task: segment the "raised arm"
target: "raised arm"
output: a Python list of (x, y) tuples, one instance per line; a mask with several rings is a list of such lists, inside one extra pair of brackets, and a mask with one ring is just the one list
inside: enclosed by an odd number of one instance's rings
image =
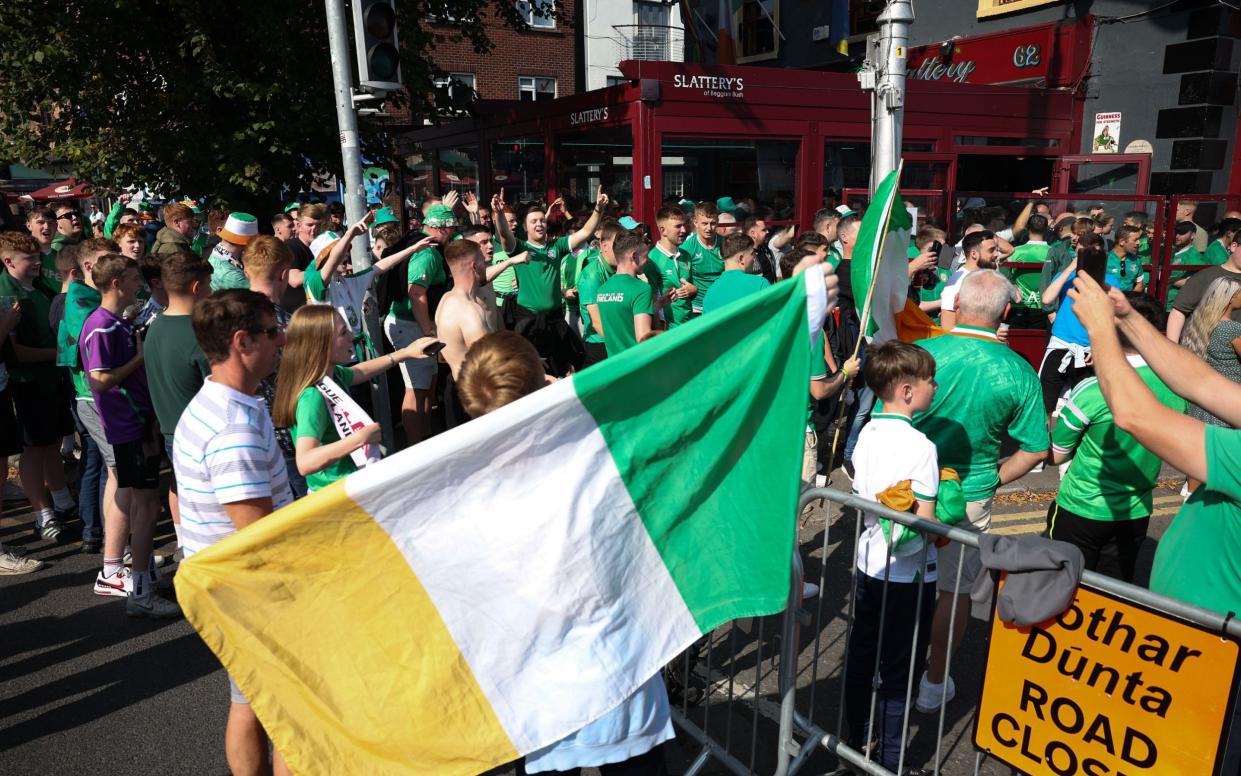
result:
[(387, 271), (400, 262), (412, 255), (434, 244), (434, 238), (428, 236), (410, 246), (380, 260), (372, 266), (372, 271), (377, 274), (381, 274)]
[(1048, 306), (1056, 305), (1058, 299), (1068, 279), (1076, 268), (1077, 261), (1076, 257), (1060, 274), (1055, 277), (1042, 293), (1041, 301), (1043, 305)]
[(603, 191), (602, 184), (597, 190), (596, 204), (589, 218), (581, 229), (569, 235), (569, 248), (571, 252), (576, 250), (579, 246), (593, 238), (596, 229), (601, 215), (609, 200), (607, 195)]
[(1117, 334), (1118, 326), (1155, 372), (1175, 392), (1234, 425), (1241, 423), (1241, 387), (1216, 372), (1203, 361), (1165, 338), (1147, 321), (1133, 312), (1120, 292), (1112, 289), (1110, 296), (1088, 276), (1079, 274), (1070, 293), (1078, 319), (1089, 334), (1096, 378), (1117, 427), (1132, 434), (1139, 443), (1191, 478), (1203, 481), (1207, 479), (1204, 424), (1160, 403), (1126, 359)]
[[(1033, 211), (1035, 200), (1031, 199), (1026, 201), (1025, 205), (1018, 215), (1013, 224), (1012, 229), (1014, 236), (1019, 232), (1026, 229), (1029, 218)], [(1047, 191), (1047, 186), (1042, 188), (1033, 190), (1032, 193), (1039, 196), (1045, 195)]]
[(503, 198), (503, 188), (501, 194), (492, 196), (492, 211), (497, 235), (500, 239), (503, 250), (507, 253), (513, 253), (516, 248), (516, 238), (509, 226), (504, 212), (505, 204)]
[(351, 249), (353, 240), (366, 232), (370, 222), (374, 220), (375, 212), (371, 210), (360, 220), (349, 227), (341, 238), (335, 242), (320, 271), (325, 289), (330, 284), (337, 268), (344, 257)]

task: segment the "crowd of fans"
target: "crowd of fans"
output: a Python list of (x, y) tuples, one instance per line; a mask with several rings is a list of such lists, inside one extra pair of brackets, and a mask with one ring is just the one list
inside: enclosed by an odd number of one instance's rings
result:
[[(650, 224), (619, 214), (601, 188), (590, 202), (507, 203), (502, 191), (485, 203), (471, 193), (428, 197), (404, 219), (389, 205), (348, 226), (340, 205), (293, 203), (263, 225), (246, 213), (202, 212), (191, 202), (167, 202), (159, 212), (130, 208), (122, 196), (105, 216), (95, 205), (85, 218), (71, 202), (29, 210), (25, 231), (0, 232), (0, 455), (20, 456), (19, 479), (41, 539), (68, 543), (70, 520), (79, 516), (81, 551), (101, 555), (93, 593), (123, 599), (129, 616), (178, 617), (165, 559), (154, 552), (155, 525), (166, 503), (184, 557), (380, 458), (384, 429), (374, 422), (375, 377), (395, 367), (401, 377), (399, 446), (412, 445), (675, 328), (808, 270), (836, 273), (840, 298), (812, 352), (802, 486), (841, 466), (858, 494), (882, 500), (898, 482), (911, 483), (904, 507), (931, 519), (948, 469), (962, 500), (962, 526), (985, 533), (997, 488), (1043, 466), (1061, 465), (1061, 486), (1048, 508), (1047, 535), (1079, 546), (1092, 570), (1106, 545), (1116, 545), (1121, 576), (1132, 582), (1163, 460), (1185, 473), (1187, 506), (1208, 529), (1179, 520), (1161, 543), (1151, 587), (1224, 612), (1239, 608), (1241, 583), (1227, 568), (1203, 586), (1190, 559), (1238, 536), (1234, 466), (1241, 370), (1241, 213), (1228, 211), (1209, 233), (1195, 223), (1193, 203), (1184, 203), (1168, 233), (1178, 263), (1166, 309), (1147, 294), (1155, 246), (1146, 212), (1109, 213), (1102, 206), (1057, 212), (1049, 201), (1028, 199), (1012, 211), (964, 201), (952, 233), (920, 218), (908, 248), (909, 295), (948, 335), (867, 348), (849, 276), (863, 214), (847, 206), (822, 209), (808, 225), (782, 224), (751, 200), (665, 200)], [(933, 712), (956, 694), (947, 657), (963, 637), (973, 579), (982, 572), (977, 551), (941, 554), (922, 541), (894, 556), (869, 514), (857, 550), (857, 616), (850, 654), (881, 657), (884, 692), (873, 732), (861, 697), (873, 689), (865, 668), (849, 674), (847, 706), (854, 740), (894, 767), (910, 665), (923, 666), (914, 705)], [(626, 760), (657, 774), (663, 765), (647, 751), (670, 735), (666, 692), (658, 678), (576, 741), (594, 762), (573, 760), (574, 743), (526, 762), (529, 772)], [(268, 759), (263, 731), (234, 683), (226, 749), (236, 772), (247, 772)], [(1004, 343), (1009, 326), (1051, 330), (1038, 371)], [(919, 644), (875, 641), (882, 582), (892, 583), (886, 617), (921, 630)], [(12, 548), (2, 548), (0, 574), (34, 573), (44, 564)], [(1104, 264), (1108, 293), (1077, 270), (1091, 261)], [(354, 268), (351, 245), (368, 236), (371, 266)], [(77, 498), (67, 484), (65, 466), (77, 448)], [(618, 731), (651, 744), (640, 753), (613, 740)], [(161, 463), (167, 458), (174, 473), (161, 497)], [(819, 444), (837, 426), (842, 444)]]

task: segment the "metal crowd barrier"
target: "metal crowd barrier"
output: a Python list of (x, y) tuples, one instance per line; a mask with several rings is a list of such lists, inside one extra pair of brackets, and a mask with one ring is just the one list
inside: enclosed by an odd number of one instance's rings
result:
[[(835, 489), (818, 488), (804, 491), (799, 503), (799, 521), (815, 501), (854, 508), (853, 543), (840, 542), (833, 553), (830, 546), (849, 527), (834, 519), (825, 503), (822, 539), (817, 598), (802, 601), (803, 567), (800, 546), (792, 559), (790, 595), (786, 609), (780, 616), (733, 622), (716, 630), (665, 670), (673, 700), (673, 720), (682, 734), (702, 746), (685, 773), (694, 776), (713, 760), (739, 776), (760, 773), (795, 776), (818, 754), (829, 753), (843, 770), (875, 776), (895, 776), (911, 767), (922, 767), (932, 774), (964, 772), (960, 769), (944, 771), (944, 734), (948, 703), (941, 703), (935, 722), (935, 754), (928, 764), (908, 761), (913, 698), (923, 667), (912, 662), (917, 651), (911, 648), (899, 762), (896, 773), (876, 763), (871, 752), (850, 746), (845, 724), (845, 672), (857, 581), (856, 548), (862, 529), (863, 510), (917, 530), (926, 542), (941, 537), (950, 541), (938, 553), (959, 552), (963, 558), (966, 547), (979, 547), (979, 534), (917, 517)], [(1080, 585), (1182, 619), (1241, 643), (1241, 624), (1237, 620), (1101, 574), (1085, 571)], [(875, 654), (868, 714), (874, 727), (877, 699), (879, 654)], [(845, 644), (842, 658), (827, 671), (819, 663), (827, 650)], [(978, 774), (988, 754), (974, 748), (972, 737), (963, 738), (973, 756), (972, 773)], [(826, 600), (838, 592), (847, 575), (849, 590), (843, 612)], [(884, 582), (879, 618), (881, 639), (886, 611), (888, 583)], [(969, 719), (977, 713), (977, 700), (957, 696), (955, 704), (970, 703)], [(813, 635), (806, 652), (801, 647), (802, 628), (810, 628)], [(958, 563), (954, 589), (962, 594), (960, 573), (964, 563)], [(912, 638), (916, 643), (921, 625), (915, 620)], [(772, 736), (777, 743), (773, 760), (769, 745)], [(831, 682), (839, 683), (839, 693), (828, 691)], [(956, 615), (955, 608), (948, 627), (952, 633)], [(872, 665), (868, 655), (856, 665)]]

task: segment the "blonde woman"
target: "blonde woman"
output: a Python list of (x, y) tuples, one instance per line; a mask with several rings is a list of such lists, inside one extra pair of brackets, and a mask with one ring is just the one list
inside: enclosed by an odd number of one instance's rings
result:
[[(352, 360), (354, 336), (349, 325), (333, 306), (307, 305), (297, 310), (291, 319), (277, 377), (273, 417), (277, 426), (289, 428), (295, 444), (297, 469), (306, 479), (309, 492), (322, 488), (358, 469), (351, 454), (368, 444), (378, 442), (381, 433), (378, 425), (370, 421), (342, 439), (337, 429), (329, 393), (338, 393), (337, 403), (349, 401), (347, 391), (351, 385), (364, 383), (380, 373), (406, 360), (430, 358), (425, 349), (437, 342), (433, 337), (420, 338), (398, 351), (351, 366), (343, 366)], [(356, 416), (360, 407), (349, 413)], [(324, 383), (325, 377), (336, 385)]]
[[(1181, 337), (1181, 345), (1201, 358), (1216, 371), (1236, 383), (1241, 383), (1241, 324), (1231, 319), (1233, 312), (1241, 309), (1241, 281), (1228, 277), (1221, 277), (1212, 282), (1186, 324)], [(1202, 407), (1191, 402), (1187, 414), (1204, 423), (1230, 428), (1229, 424)], [(1186, 485), (1191, 493), (1196, 489), (1198, 482), (1189, 478)]]

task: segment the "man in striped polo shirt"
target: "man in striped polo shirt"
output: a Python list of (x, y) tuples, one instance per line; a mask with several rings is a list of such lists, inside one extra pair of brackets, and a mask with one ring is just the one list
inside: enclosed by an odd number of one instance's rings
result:
[[(191, 319), (198, 342), (211, 367), (211, 374), (181, 415), (175, 431), (173, 464), (179, 492), (183, 550), (187, 558), (292, 501), (284, 459), (277, 443), (268, 408), (256, 394), (260, 381), (274, 371), (285, 338), (270, 300), (251, 290), (231, 289), (217, 292), (196, 305)], [(236, 684), (230, 677), (230, 710), (225, 739), (226, 756), (232, 773), (260, 772), (267, 769), (267, 735)], [(277, 752), (273, 754), (274, 773), (289, 772)]]

